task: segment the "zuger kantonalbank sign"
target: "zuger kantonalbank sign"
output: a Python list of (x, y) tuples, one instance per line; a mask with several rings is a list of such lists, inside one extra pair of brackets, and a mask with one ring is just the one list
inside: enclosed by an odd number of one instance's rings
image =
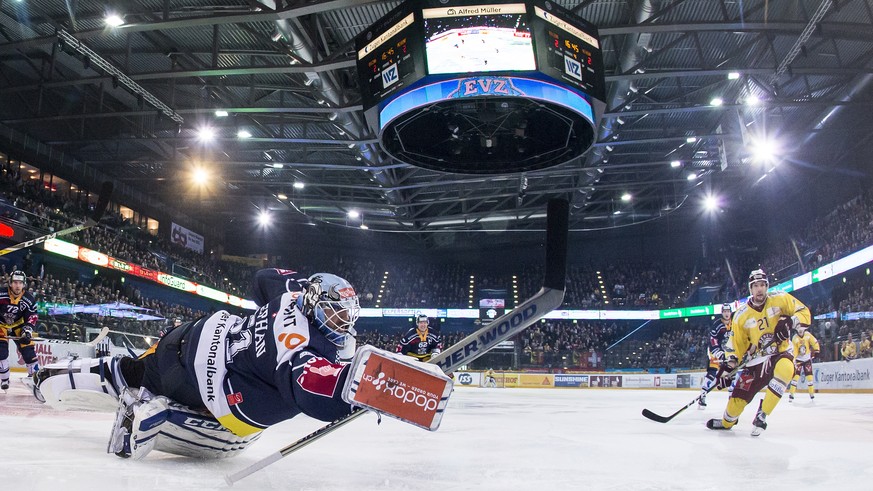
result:
[[(873, 392), (873, 380), (871, 380), (871, 372), (873, 372), (873, 358), (864, 358), (849, 362), (843, 361), (822, 363), (813, 365), (814, 373), (814, 383), (817, 389), (865, 389)], [(805, 386), (801, 380), (799, 388)]]

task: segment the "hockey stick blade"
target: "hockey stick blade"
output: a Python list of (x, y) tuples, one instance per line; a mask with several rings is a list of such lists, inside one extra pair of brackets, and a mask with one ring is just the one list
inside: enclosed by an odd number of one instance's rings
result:
[(85, 342), (86, 346), (94, 347), (104, 339), (108, 335), (110, 331), (108, 327), (103, 327), (96, 337), (91, 341), (86, 343)]
[[(563, 301), (566, 276), (566, 261), (569, 203), (564, 200), (551, 200), (548, 205), (546, 257), (546, 275), (543, 286), (537, 294), (511, 311), (504, 314), (434, 357), (428, 362), (438, 364), (446, 373), (450, 373), (480, 357), (496, 345), (522, 331), (559, 306)], [(258, 471), (349, 423), (368, 412), (356, 407), (349, 415), (340, 418), (292, 443), (276, 452), (235, 473), (225, 476), (226, 483), (231, 486), (236, 482)]]
[(88, 218), (81, 224), (35, 238), (0, 250), (0, 256), (4, 255), (43, 243), (48, 240), (78, 232), (87, 229), (96, 225), (105, 212), (108, 205), (113, 187), (112, 183), (107, 181), (103, 183), (94, 214)]

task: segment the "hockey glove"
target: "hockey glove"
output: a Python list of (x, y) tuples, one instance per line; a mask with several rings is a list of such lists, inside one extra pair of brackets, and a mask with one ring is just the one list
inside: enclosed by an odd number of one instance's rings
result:
[(20, 339), (23, 343), (28, 343), (32, 340), (33, 336), (33, 327), (29, 325), (24, 325), (22, 328)]
[(787, 316), (783, 316), (779, 318), (774, 329), (774, 338), (777, 343), (781, 343), (782, 342), (790, 339), (791, 335), (791, 329), (793, 326), (794, 322), (792, 318)]
[(720, 390), (724, 388), (730, 387), (733, 377), (733, 371), (736, 367), (737, 363), (737, 358), (731, 355), (728, 359), (720, 363), (719, 369), (716, 375), (716, 388)]
[(725, 354), (724, 350), (719, 347), (710, 347), (710, 352), (712, 356), (719, 359), (720, 360), (724, 360), (725, 358)]

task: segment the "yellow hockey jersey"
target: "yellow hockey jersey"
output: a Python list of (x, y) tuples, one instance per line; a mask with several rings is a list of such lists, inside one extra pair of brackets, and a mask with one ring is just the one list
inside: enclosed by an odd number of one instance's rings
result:
[(764, 305), (757, 309), (750, 304), (750, 300), (740, 306), (733, 318), (729, 335), (730, 340), (726, 345), (726, 354), (735, 356), (738, 360), (742, 360), (744, 356), (748, 356), (748, 366), (760, 364), (772, 355), (785, 352), (793, 352), (793, 344), (788, 340), (762, 350), (773, 338), (774, 329), (780, 317), (785, 316), (793, 317), (796, 324), (810, 325), (811, 319), (811, 313), (805, 305), (790, 294), (783, 292), (773, 292), (768, 294)]
[(816, 353), (820, 351), (820, 345), (816, 338), (810, 333), (807, 331), (802, 334), (804, 335), (795, 334), (792, 339), (793, 348), (796, 361), (801, 362), (810, 360), (813, 353)]

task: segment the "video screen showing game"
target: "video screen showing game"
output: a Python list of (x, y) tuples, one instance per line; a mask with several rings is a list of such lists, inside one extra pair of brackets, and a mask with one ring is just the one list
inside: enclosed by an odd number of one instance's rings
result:
[(432, 8), (423, 10), (426, 46), (427, 70), (430, 75), (439, 74), (476, 72), (521, 71), (535, 70), (536, 66), (530, 31), (526, 18), (525, 4), (502, 4), (477, 6)]

